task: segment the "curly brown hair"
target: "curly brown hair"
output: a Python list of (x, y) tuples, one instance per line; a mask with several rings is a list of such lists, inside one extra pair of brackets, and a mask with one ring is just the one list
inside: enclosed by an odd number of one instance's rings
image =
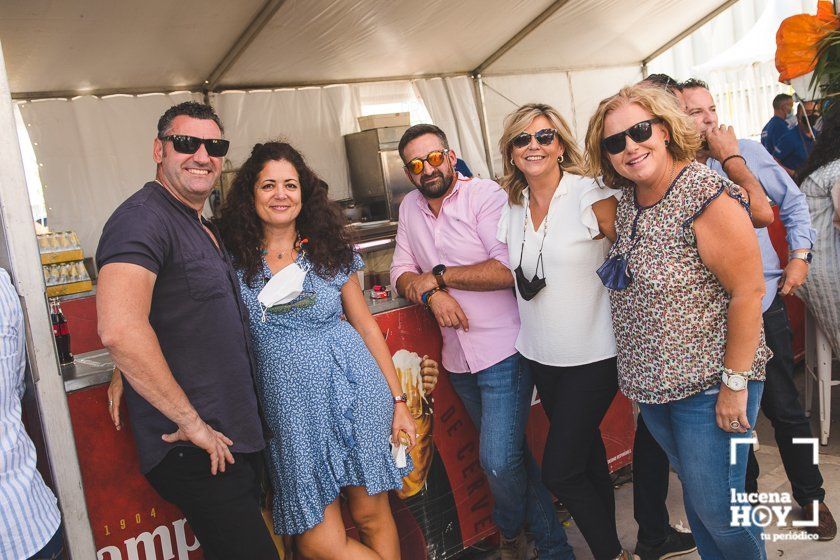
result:
[(231, 252), (234, 266), (244, 270), (245, 281), (250, 284), (259, 272), (262, 266), (263, 226), (256, 212), (254, 192), (258, 176), (268, 161), (286, 160), (294, 166), (300, 178), (302, 208), (296, 220), (296, 227), (299, 234), (305, 240), (304, 249), (317, 274), (328, 277), (349, 269), (353, 261), (354, 255), (349, 234), (346, 229), (347, 221), (338, 204), (328, 198), (327, 185), (305, 162), (299, 151), (286, 142), (268, 142), (255, 145), (249, 157), (239, 169), (221, 208), (217, 224), (226, 247)]

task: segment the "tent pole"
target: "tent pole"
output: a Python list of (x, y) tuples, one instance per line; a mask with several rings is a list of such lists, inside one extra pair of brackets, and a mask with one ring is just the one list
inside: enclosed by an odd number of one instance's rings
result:
[(482, 135), (482, 141), (484, 148), (486, 162), (491, 179), (496, 177), (490, 147), (490, 143), (489, 129), (487, 123), (486, 101), (485, 97), (484, 84), (481, 74), (478, 74), (473, 77), (473, 81), (477, 106), (478, 110), (479, 122)]
[(285, 0), (268, 0), (260, 11), (249, 24), (239, 37), (231, 48), (207, 78), (204, 83), (205, 89), (210, 90), (215, 89), (224, 75), (234, 64), (257, 37), (265, 26), (285, 2)]
[(48, 309), (44, 280), (14, 118), (14, 114), (2, 51), (0, 45), (0, 266), (8, 270), (21, 300), (26, 332), (27, 369), (26, 373), (28, 389), (25, 399), (36, 404), (39, 414), (31, 419), (42, 432), (55, 493), (58, 498), (70, 557), (74, 560), (89, 560), (97, 557), (87, 511), (82, 481), (64, 384), (59, 368)]
[(446, 78), (450, 77), (469, 76), (469, 71), (412, 75), (389, 76), (377, 78), (361, 78), (279, 83), (234, 84), (213, 89), (207, 88), (206, 84), (195, 84), (183, 86), (166, 86), (143, 88), (119, 88), (88, 90), (66, 90), (44, 91), (14, 92), (11, 96), (13, 100), (26, 101), (40, 99), (54, 99), (71, 98), (81, 96), (92, 96), (103, 97), (111, 95), (137, 95), (161, 93), (202, 93), (206, 91), (210, 93), (218, 93), (224, 91), (283, 89), (314, 87), (400, 81), (408, 81), (419, 79)]
[(506, 42), (473, 70), (471, 74), (476, 75), (481, 74), (490, 66), (524, 39), (535, 29), (557, 12), (561, 8), (569, 2), (569, 0), (556, 0), (517, 33)]

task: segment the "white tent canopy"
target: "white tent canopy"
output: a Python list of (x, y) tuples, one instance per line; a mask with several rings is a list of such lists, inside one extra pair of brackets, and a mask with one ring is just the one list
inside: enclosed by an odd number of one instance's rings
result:
[(733, 0), (430, 0), (426, 2), (383, 0), (214, 0), (115, 2), (108, 0), (76, 0), (72, 2), (41, 0), (4, 0), (0, 28), (12, 94), (19, 98), (106, 93), (270, 87), (458, 73), (525, 73), (547, 69), (559, 70), (640, 64), (686, 30), (732, 4)]
[(355, 118), (366, 112), (365, 97), (419, 103), (448, 134), (454, 149), (482, 177), (502, 169), (496, 147), (504, 116), (521, 103), (549, 100), (563, 112), (581, 141), (589, 116), (599, 100), (626, 83), (639, 80), (645, 63), (736, 0), (431, 0), (420, 3), (403, 0), (202, 0), (122, 2), (103, 0), (4, 0), (0, 32), (12, 95), (21, 101), (19, 107), (38, 157), (50, 227), (77, 230), (87, 254), (92, 254), (105, 219), (117, 204), (152, 176), (150, 147), (157, 118), (167, 105), (189, 97), (204, 98), (217, 108), (232, 142), (230, 161), (238, 167), (254, 143), (281, 137), (299, 147), (315, 170), (329, 183), (332, 198), (350, 197), (349, 172), (341, 136), (358, 130)]
[(723, 70), (740, 69), (745, 66), (773, 60), (776, 52), (776, 33), (782, 21), (787, 18), (802, 12), (802, 3), (788, 0), (770, 0), (753, 27), (738, 41), (726, 50), (702, 64), (695, 66), (694, 70), (699, 73), (706, 73)]
[[(357, 130), (356, 118), (369, 106), (387, 106), (399, 101), (424, 106), (433, 120), (445, 128), (456, 151), (479, 173), (491, 173), (502, 119), (516, 104), (546, 100), (559, 108), (580, 138), (595, 104), (623, 84), (639, 79), (647, 63), (738, 0), (234, 0), (2, 0), (0, 7), (0, 57), (0, 94), (15, 97), (37, 156), (50, 225), (55, 229), (78, 229), (87, 255), (93, 254), (103, 222), (116, 205), (152, 176), (151, 146), (157, 118), (169, 105), (187, 99), (207, 99), (220, 113), (233, 143), (230, 158), (234, 165), (245, 159), (253, 143), (281, 135), (302, 149), (311, 165), (327, 180), (336, 199), (348, 194), (346, 157), (340, 135)], [(67, 413), (50, 415), (44, 429), (53, 465), (62, 465), (55, 480), (72, 556), (92, 559), (93, 546)], [(18, 285), (25, 302), (43, 301), (40, 264), (26, 261), (36, 249), (31, 235), (13, 237)], [(27, 235), (20, 189), (23, 179), (8, 142), (2, 136), (3, 162), (14, 174), (3, 193), (3, 221)], [(43, 375), (38, 384), (41, 402), (66, 403), (52, 353), (29, 352)], [(50, 340), (46, 318), (34, 324), (35, 340)], [(0, 110), (4, 125), (13, 121), (8, 111)]]

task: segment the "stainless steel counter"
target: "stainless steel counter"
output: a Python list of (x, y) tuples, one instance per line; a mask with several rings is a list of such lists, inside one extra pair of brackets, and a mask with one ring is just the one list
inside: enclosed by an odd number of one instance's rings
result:
[[(69, 393), (91, 387), (109, 383), (114, 366), (113, 361), (108, 351), (103, 348), (75, 356), (74, 363), (61, 366), (62, 377), (64, 381), (65, 391)], [(381, 300), (370, 300), (369, 291), (365, 291), (365, 295), (369, 308), (374, 315), (407, 307), (415, 304), (399, 296)]]
[(397, 228), (397, 222), (393, 221), (382, 220), (375, 222), (356, 222), (348, 225), (347, 229), (352, 237), (354, 243), (361, 244), (373, 240), (378, 240), (395, 237)]
[(75, 356), (74, 363), (61, 366), (61, 370), (66, 392), (68, 393), (89, 387), (109, 383), (114, 366), (109, 352), (103, 348)]

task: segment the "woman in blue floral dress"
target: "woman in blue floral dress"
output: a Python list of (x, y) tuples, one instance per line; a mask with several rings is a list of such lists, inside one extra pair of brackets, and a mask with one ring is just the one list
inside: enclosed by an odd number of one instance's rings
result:
[[(247, 304), (258, 374), (258, 388), (266, 419), (274, 435), (266, 453), (274, 493), (273, 520), (276, 533), (295, 535), (297, 548), (306, 558), (399, 559), (399, 542), (386, 491), (402, 488), (402, 478), (411, 471), (411, 464), (399, 469), (391, 453), (390, 442), (402, 437), (413, 446), (416, 432), (414, 421), (401, 397), (402, 389), (382, 333), (368, 309), (355, 272), (364, 266), (359, 256), (354, 253), (344, 231), (344, 219), (339, 207), (328, 199), (325, 184), (307, 167), (300, 154), (287, 143), (256, 144), (249, 159), (243, 164), (226, 199), (220, 222), (221, 233), (238, 269), (243, 301)], [(300, 267), (303, 281), (300, 294), (288, 302), (266, 308), (257, 298), (272, 276), (293, 265)], [(361, 543), (347, 537), (339, 507), (339, 491), (347, 496), (350, 514), (361, 536)]]

